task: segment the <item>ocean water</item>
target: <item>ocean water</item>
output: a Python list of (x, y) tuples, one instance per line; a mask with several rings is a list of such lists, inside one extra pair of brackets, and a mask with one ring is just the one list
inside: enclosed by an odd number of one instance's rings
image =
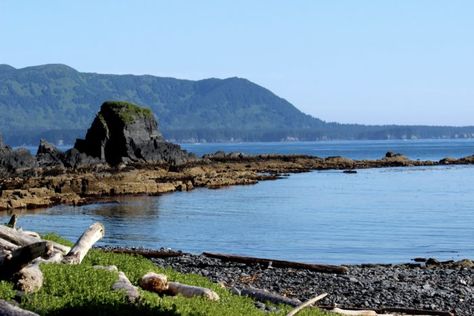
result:
[[(344, 174), (339, 171), (318, 171), (291, 175), (285, 179), (261, 182), (251, 186), (235, 186), (217, 190), (199, 189), (188, 192), (177, 192), (154, 197), (121, 198), (119, 203), (85, 205), (80, 207), (58, 206), (43, 210), (22, 211), (18, 224), (26, 229), (42, 232), (54, 231), (74, 241), (87, 226), (96, 221), (104, 222), (106, 234), (100, 245), (139, 246), (154, 248), (167, 247), (197, 253), (208, 251), (321, 263), (389, 263), (406, 262), (415, 257), (433, 257), (444, 260), (449, 259), (474, 258), (474, 192), (472, 188), (474, 181), (474, 166), (439, 166), (437, 167), (391, 168), (361, 170), (356, 174)], [(350, 142), (328, 143), (323, 147), (334, 147), (334, 151), (326, 150), (327, 155), (341, 155), (357, 158), (379, 157), (388, 150), (409, 153), (412, 158), (437, 160), (445, 156), (459, 157), (474, 154), (472, 141), (418, 141), (414, 142), (395, 142), (385, 147), (378, 142), (364, 142), (368, 152), (363, 152), (363, 143), (355, 142), (352, 151)], [(244, 144), (240, 148), (236, 144), (210, 145), (209, 151), (219, 148), (229, 151), (258, 152), (264, 148), (268, 152), (291, 152), (291, 144)], [(198, 147), (205, 153), (205, 145), (185, 145), (188, 149)], [(295, 144), (298, 148), (315, 146), (312, 144)], [(6, 221), (9, 214), (3, 214), (1, 220)], [(344, 154), (351, 151), (354, 155)]]
[(227, 152), (241, 152), (249, 154), (273, 153), (288, 154), (301, 154), (312, 155), (321, 157), (336, 156), (348, 157), (354, 159), (378, 159), (384, 156), (387, 151), (391, 151), (401, 153), (414, 160), (418, 159), (423, 160), (439, 160), (446, 157), (460, 158), (474, 154), (474, 139), (457, 139), (455, 140), (384, 140), (372, 141), (368, 140), (354, 141), (329, 141), (307, 142), (286, 142), (239, 143), (181, 144), (183, 148), (200, 156), (207, 153), (213, 153), (220, 150)]
[[(248, 154), (262, 154), (267, 153), (290, 154), (299, 154), (312, 155), (321, 157), (336, 156), (341, 156), (356, 159), (378, 159), (384, 156), (387, 151), (391, 151), (403, 154), (412, 159), (429, 160), (438, 160), (448, 157), (458, 158), (468, 156), (474, 154), (474, 139), (454, 139), (452, 140), (385, 140), (335, 141), (301, 142), (264, 142), (242, 143), (203, 143), (191, 144), (187, 143), (181, 144), (182, 148), (194, 153), (198, 156), (218, 151), (233, 152), (240, 152)], [(37, 150), (37, 146), (23, 146), (35, 154)], [(72, 147), (72, 145), (65, 145), (57, 147), (64, 151)]]

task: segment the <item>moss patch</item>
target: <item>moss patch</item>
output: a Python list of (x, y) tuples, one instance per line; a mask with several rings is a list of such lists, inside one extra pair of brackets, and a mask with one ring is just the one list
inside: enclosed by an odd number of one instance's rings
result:
[(154, 113), (148, 108), (141, 107), (132, 103), (123, 101), (105, 101), (101, 107), (101, 111), (109, 110), (117, 114), (122, 121), (126, 124), (130, 124), (134, 122), (138, 118), (142, 117), (143, 118), (152, 118)]

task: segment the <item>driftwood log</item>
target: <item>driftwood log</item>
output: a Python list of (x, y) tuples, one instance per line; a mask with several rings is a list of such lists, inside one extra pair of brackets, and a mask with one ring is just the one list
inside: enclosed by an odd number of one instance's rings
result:
[(10, 254), (0, 257), (0, 277), (8, 277), (19, 271), (26, 266), (32, 261), (37, 258), (46, 254), (48, 250), (47, 242), (37, 242), (18, 248), (14, 250)]
[(12, 228), (16, 228), (17, 219), (17, 215), (15, 214), (13, 214), (10, 219), (8, 223), (7, 224), (8, 227)]
[(210, 289), (201, 287), (188, 285), (177, 282), (168, 282), (168, 290), (172, 295), (176, 295), (180, 294), (186, 297), (190, 297), (201, 296), (206, 298), (210, 300), (216, 301), (220, 299), (219, 295), (215, 292)]
[(293, 316), (297, 314), (298, 312), (307, 307), (312, 305), (326, 297), (328, 294), (329, 293), (324, 293), (322, 294), (317, 296), (305, 302), (289, 312), (287, 315), (288, 316)]
[(140, 285), (143, 289), (154, 292), (160, 294), (167, 294), (176, 295), (180, 294), (186, 297), (190, 297), (201, 296), (211, 300), (215, 301), (220, 299), (217, 293), (211, 290), (211, 289), (183, 284), (176, 282), (169, 282), (166, 276), (162, 274), (158, 274), (151, 272), (143, 276), (140, 281)]
[(10, 241), (4, 239), (0, 239), (0, 248), (4, 251), (8, 251), (10, 252), (14, 250), (19, 247), (19, 246), (15, 244), (10, 242)]
[(120, 271), (119, 270), (118, 276), (118, 280), (113, 284), (112, 289), (118, 291), (124, 291), (125, 294), (128, 300), (133, 303), (134, 302), (140, 297), (140, 294), (137, 287), (133, 285), (127, 277), (124, 272)]
[(97, 265), (92, 267), (96, 269), (105, 270), (111, 272), (118, 272), (118, 280), (113, 284), (112, 289), (115, 291), (123, 291), (130, 303), (134, 303), (140, 296), (140, 294), (137, 287), (133, 285), (127, 277), (124, 272), (118, 270), (117, 266), (113, 265), (107, 266), (103, 266)]
[(93, 245), (104, 236), (105, 232), (104, 226), (100, 223), (94, 223), (86, 230), (78, 240), (74, 246), (64, 258), (62, 262), (69, 264), (80, 264), (85, 256)]
[[(56, 263), (79, 264), (95, 242), (104, 236), (104, 229), (103, 225), (99, 223), (95, 223), (88, 228), (78, 240), (72, 249), (68, 247), (55, 242), (42, 240), (37, 233), (19, 230), (2, 225), (0, 225), (0, 248), (3, 250), (0, 253), (0, 277), (4, 279), (12, 279), (16, 281), (16, 285), (19, 290), (29, 293), (39, 290), (43, 284), (43, 275), (39, 267), (40, 263)], [(125, 282), (123, 277), (119, 280)]]
[(288, 268), (305, 269), (317, 272), (325, 273), (344, 274), (348, 272), (348, 268), (343, 266), (330, 265), (318, 264), (312, 264), (296, 262), (280, 260), (267, 259), (263, 258), (247, 257), (234, 255), (214, 253), (204, 252), (203, 255), (207, 257), (219, 259), (225, 261), (237, 262), (241, 263), (250, 264), (262, 264), (274, 267), (283, 268)]
[(376, 316), (378, 315), (376, 311), (370, 310), (348, 310), (335, 307), (331, 310), (330, 311), (337, 314), (348, 316)]
[(42, 287), (44, 280), (43, 274), (39, 267), (39, 263), (34, 263), (36, 264), (31, 264), (22, 269), (17, 273), (15, 275), (16, 286), (18, 290), (22, 291), (26, 293), (32, 293), (38, 291)]
[(149, 272), (142, 277), (139, 282), (140, 287), (148, 291), (155, 292), (160, 294), (166, 292), (168, 289), (168, 280), (166, 275), (162, 274), (158, 274), (153, 272)]
[(177, 257), (182, 256), (185, 254), (183, 252), (164, 250), (138, 249), (119, 248), (116, 248), (112, 249), (105, 249), (102, 251), (109, 252), (123, 254), (139, 255), (144, 257), (147, 258), (162, 258)]
[(38, 316), (38, 314), (22, 309), (19, 307), (0, 299), (0, 315), (11, 316)]
[[(3, 240), (19, 246), (19, 247), (28, 245), (37, 242), (44, 241), (36, 237), (31, 236), (22, 231), (11, 228), (4, 225), (0, 225), (0, 240), (3, 239)], [(68, 247), (52, 241), (47, 241), (52, 244), (55, 250), (59, 251), (63, 253), (67, 253), (70, 251), (70, 247)]]
[(250, 297), (256, 300), (263, 302), (270, 302), (276, 304), (284, 304), (292, 306), (299, 306), (302, 302), (298, 299), (294, 298), (290, 298), (274, 293), (265, 290), (253, 288), (243, 288), (241, 289), (236, 289), (233, 291), (237, 294)]
[[(427, 316), (456, 316), (453, 313), (446, 311), (427, 310), (417, 309), (404, 308), (394, 307), (386, 307), (382, 308), (374, 308), (369, 310), (374, 312), (378, 315), (409, 315), (414, 316), (412, 315)], [(355, 307), (345, 307), (325, 305), (320, 305), (317, 307), (329, 311), (333, 311), (336, 307), (343, 311), (352, 311), (357, 312), (364, 311), (364, 309)]]

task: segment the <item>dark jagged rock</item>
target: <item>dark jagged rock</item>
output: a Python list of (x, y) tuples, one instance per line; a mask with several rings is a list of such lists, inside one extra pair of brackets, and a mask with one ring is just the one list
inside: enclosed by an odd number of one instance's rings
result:
[(65, 167), (69, 168), (73, 168), (88, 167), (96, 165), (103, 163), (100, 159), (90, 156), (85, 153), (78, 152), (80, 151), (75, 148), (74, 148), (67, 150), (64, 154), (64, 158), (63, 163)]
[(19, 169), (24, 169), (33, 168), (37, 166), (36, 160), (27, 149), (22, 148), (18, 149), (13, 149), (9, 146), (5, 145), (1, 136), (0, 137), (0, 174), (10, 174), (14, 172)]
[(217, 152), (203, 155), (203, 159), (215, 159), (213, 160), (223, 159), (236, 160), (251, 157), (244, 153), (238, 152), (233, 152), (227, 153), (223, 151), (215, 151)]
[(390, 158), (401, 157), (402, 155), (403, 154), (393, 152), (391, 151), (390, 151), (385, 154), (385, 158)]
[(65, 155), (62, 151), (58, 150), (55, 146), (41, 138), (40, 143), (38, 148), (36, 157), (39, 165), (42, 166), (64, 166)]
[[(137, 106), (127, 102), (109, 101), (103, 103), (99, 112), (93, 122), (86, 135), (85, 139), (78, 139), (75, 144), (74, 148), (79, 152), (106, 162), (112, 165), (129, 162), (158, 163), (167, 163), (171, 165), (178, 165), (183, 164), (191, 159), (191, 156), (178, 145), (166, 142), (158, 130), (158, 125), (151, 110)], [(71, 156), (76, 155), (72, 151)]]

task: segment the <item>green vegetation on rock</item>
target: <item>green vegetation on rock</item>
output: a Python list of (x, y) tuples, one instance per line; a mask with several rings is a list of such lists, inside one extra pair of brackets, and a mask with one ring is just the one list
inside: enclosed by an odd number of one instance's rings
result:
[[(126, 124), (129, 124), (134, 122), (136, 118), (140, 117), (147, 118), (152, 118), (154, 113), (148, 108), (141, 107), (132, 103), (123, 101), (107, 101), (102, 104), (101, 111), (107, 110), (111, 111), (117, 114), (122, 121)], [(99, 113), (99, 119), (104, 123), (104, 119)]]

